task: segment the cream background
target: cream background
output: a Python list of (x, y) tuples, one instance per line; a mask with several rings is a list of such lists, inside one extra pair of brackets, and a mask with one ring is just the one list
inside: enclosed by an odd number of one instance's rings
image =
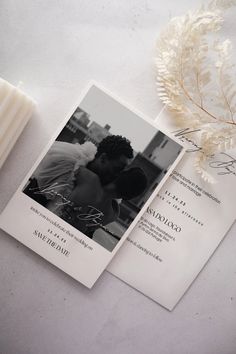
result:
[[(235, 225), (187, 293), (171, 314), (166, 310), (106, 272), (102, 276), (91, 292), (0, 230), (0, 353), (7, 354), (55, 354), (132, 353), (164, 354), (236, 354), (236, 267), (235, 263), (236, 243)], [(136, 108), (152, 118), (162, 109), (155, 92), (155, 74), (153, 62), (155, 51), (155, 40), (158, 33), (171, 16), (179, 15), (200, 4), (198, 0), (159, 1), (123, 0), (77, 1), (2, 0), (0, 4), (0, 33), (1, 39), (0, 60), (1, 76), (16, 85), (21, 79), (24, 83), (22, 88), (38, 102), (38, 110), (20, 138), (0, 173), (0, 212), (2, 210), (56, 129), (77, 99), (81, 91), (90, 79), (94, 79)], [(235, 45), (235, 9), (229, 11), (223, 33), (232, 39)]]

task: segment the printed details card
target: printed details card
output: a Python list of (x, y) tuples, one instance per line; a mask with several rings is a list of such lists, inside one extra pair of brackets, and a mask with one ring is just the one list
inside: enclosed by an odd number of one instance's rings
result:
[[(167, 246), (178, 241), (175, 233), (181, 235), (183, 227), (182, 221), (176, 221), (150, 204), (184, 154), (183, 144), (170, 137), (150, 120), (124, 105), (95, 84), (91, 83), (83, 96), (63, 122), (53, 138), (10, 201), (0, 217), (0, 227), (22, 243), (71, 276), (90, 288), (95, 282), (121, 246), (137, 222), (142, 219), (136, 228), (140, 238), (140, 230), (146, 234), (151, 233), (151, 219), (147, 219), (147, 213), (142, 217), (143, 213), (148, 209), (155, 221), (159, 218), (171, 231), (159, 231), (149, 239)], [(144, 252), (140, 255), (138, 247), (134, 246), (136, 241), (132, 238), (127, 243), (125, 250), (129, 256), (119, 255), (121, 262), (136, 269), (136, 258), (141, 256), (144, 267), (153, 265), (147, 263), (152, 259), (156, 267), (157, 263), (165, 262), (164, 255), (158, 252), (152, 257)], [(172, 196), (178, 197), (171, 188), (166, 187), (157, 198), (165, 197), (169, 201)], [(114, 266), (119, 274), (123, 268), (114, 263)], [(132, 273), (126, 273), (128, 278), (132, 278)], [(205, 222), (198, 216), (199, 223)], [(186, 200), (183, 194), (180, 201)], [(133, 248), (129, 250), (131, 243)], [(138, 281), (135, 285), (139, 287)]]
[(107, 269), (113, 274), (170, 310), (172, 310), (213, 253), (235, 220), (236, 178), (236, 150), (213, 157), (209, 163), (209, 171), (217, 181), (216, 185), (205, 182), (196, 172), (193, 164), (195, 155), (201, 148), (196, 141), (191, 138), (191, 129), (180, 129), (173, 126), (172, 122), (168, 121), (168, 115), (163, 113), (159, 125), (164, 126), (182, 143), (186, 145), (186, 154), (153, 201), (148, 206), (124, 244)]

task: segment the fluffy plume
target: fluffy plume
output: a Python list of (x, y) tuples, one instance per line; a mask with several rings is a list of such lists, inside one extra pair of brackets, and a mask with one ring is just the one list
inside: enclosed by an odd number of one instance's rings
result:
[(235, 76), (232, 72), (233, 68), (230, 59), (232, 45), (229, 39), (222, 42), (213, 39), (209, 34), (219, 31), (223, 22), (222, 11), (236, 4), (236, 0), (213, 0), (207, 7), (203, 6), (198, 10), (187, 14), (181, 17), (176, 17), (171, 20), (166, 28), (161, 34), (157, 43), (158, 54), (156, 59), (157, 77), (157, 88), (159, 97), (172, 113), (175, 120), (181, 127), (198, 128), (202, 131), (198, 135), (202, 148), (195, 161), (196, 171), (207, 181), (212, 183), (213, 179), (205, 168), (208, 157), (236, 146), (236, 88), (232, 80)]

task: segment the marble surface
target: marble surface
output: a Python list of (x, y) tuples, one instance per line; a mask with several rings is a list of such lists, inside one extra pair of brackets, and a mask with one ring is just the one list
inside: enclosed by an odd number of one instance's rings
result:
[[(91, 292), (0, 230), (0, 354), (7, 354), (91, 354), (95, 353), (124, 354), (236, 354), (236, 264), (235, 260), (236, 246), (236, 227), (234, 225), (207, 265), (172, 313), (157, 304), (106, 272), (101, 277)], [(156, 96), (154, 63), (155, 41), (160, 30), (171, 17), (184, 13), (190, 8), (197, 8), (201, 3), (196, 0), (168, 0), (164, 2), (156, 0), (99, 0), (53, 0), (49, 1), (31, 0), (0, 0), (0, 60), (1, 76), (13, 84), (23, 81), (22, 88), (38, 102), (37, 111), (20, 138), (0, 173), (0, 208), (1, 212), (42, 149), (77, 98), (80, 92), (90, 79), (94, 79), (136, 108), (154, 118), (162, 107)], [(235, 29), (235, 9), (229, 12), (222, 34), (231, 37), (236, 44)]]

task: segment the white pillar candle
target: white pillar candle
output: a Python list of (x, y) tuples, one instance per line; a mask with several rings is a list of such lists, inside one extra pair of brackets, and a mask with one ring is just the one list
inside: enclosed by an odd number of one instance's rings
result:
[(12, 85), (6, 81), (0, 78), (0, 169), (7, 157), (31, 116), (35, 107), (35, 102), (18, 88)]

